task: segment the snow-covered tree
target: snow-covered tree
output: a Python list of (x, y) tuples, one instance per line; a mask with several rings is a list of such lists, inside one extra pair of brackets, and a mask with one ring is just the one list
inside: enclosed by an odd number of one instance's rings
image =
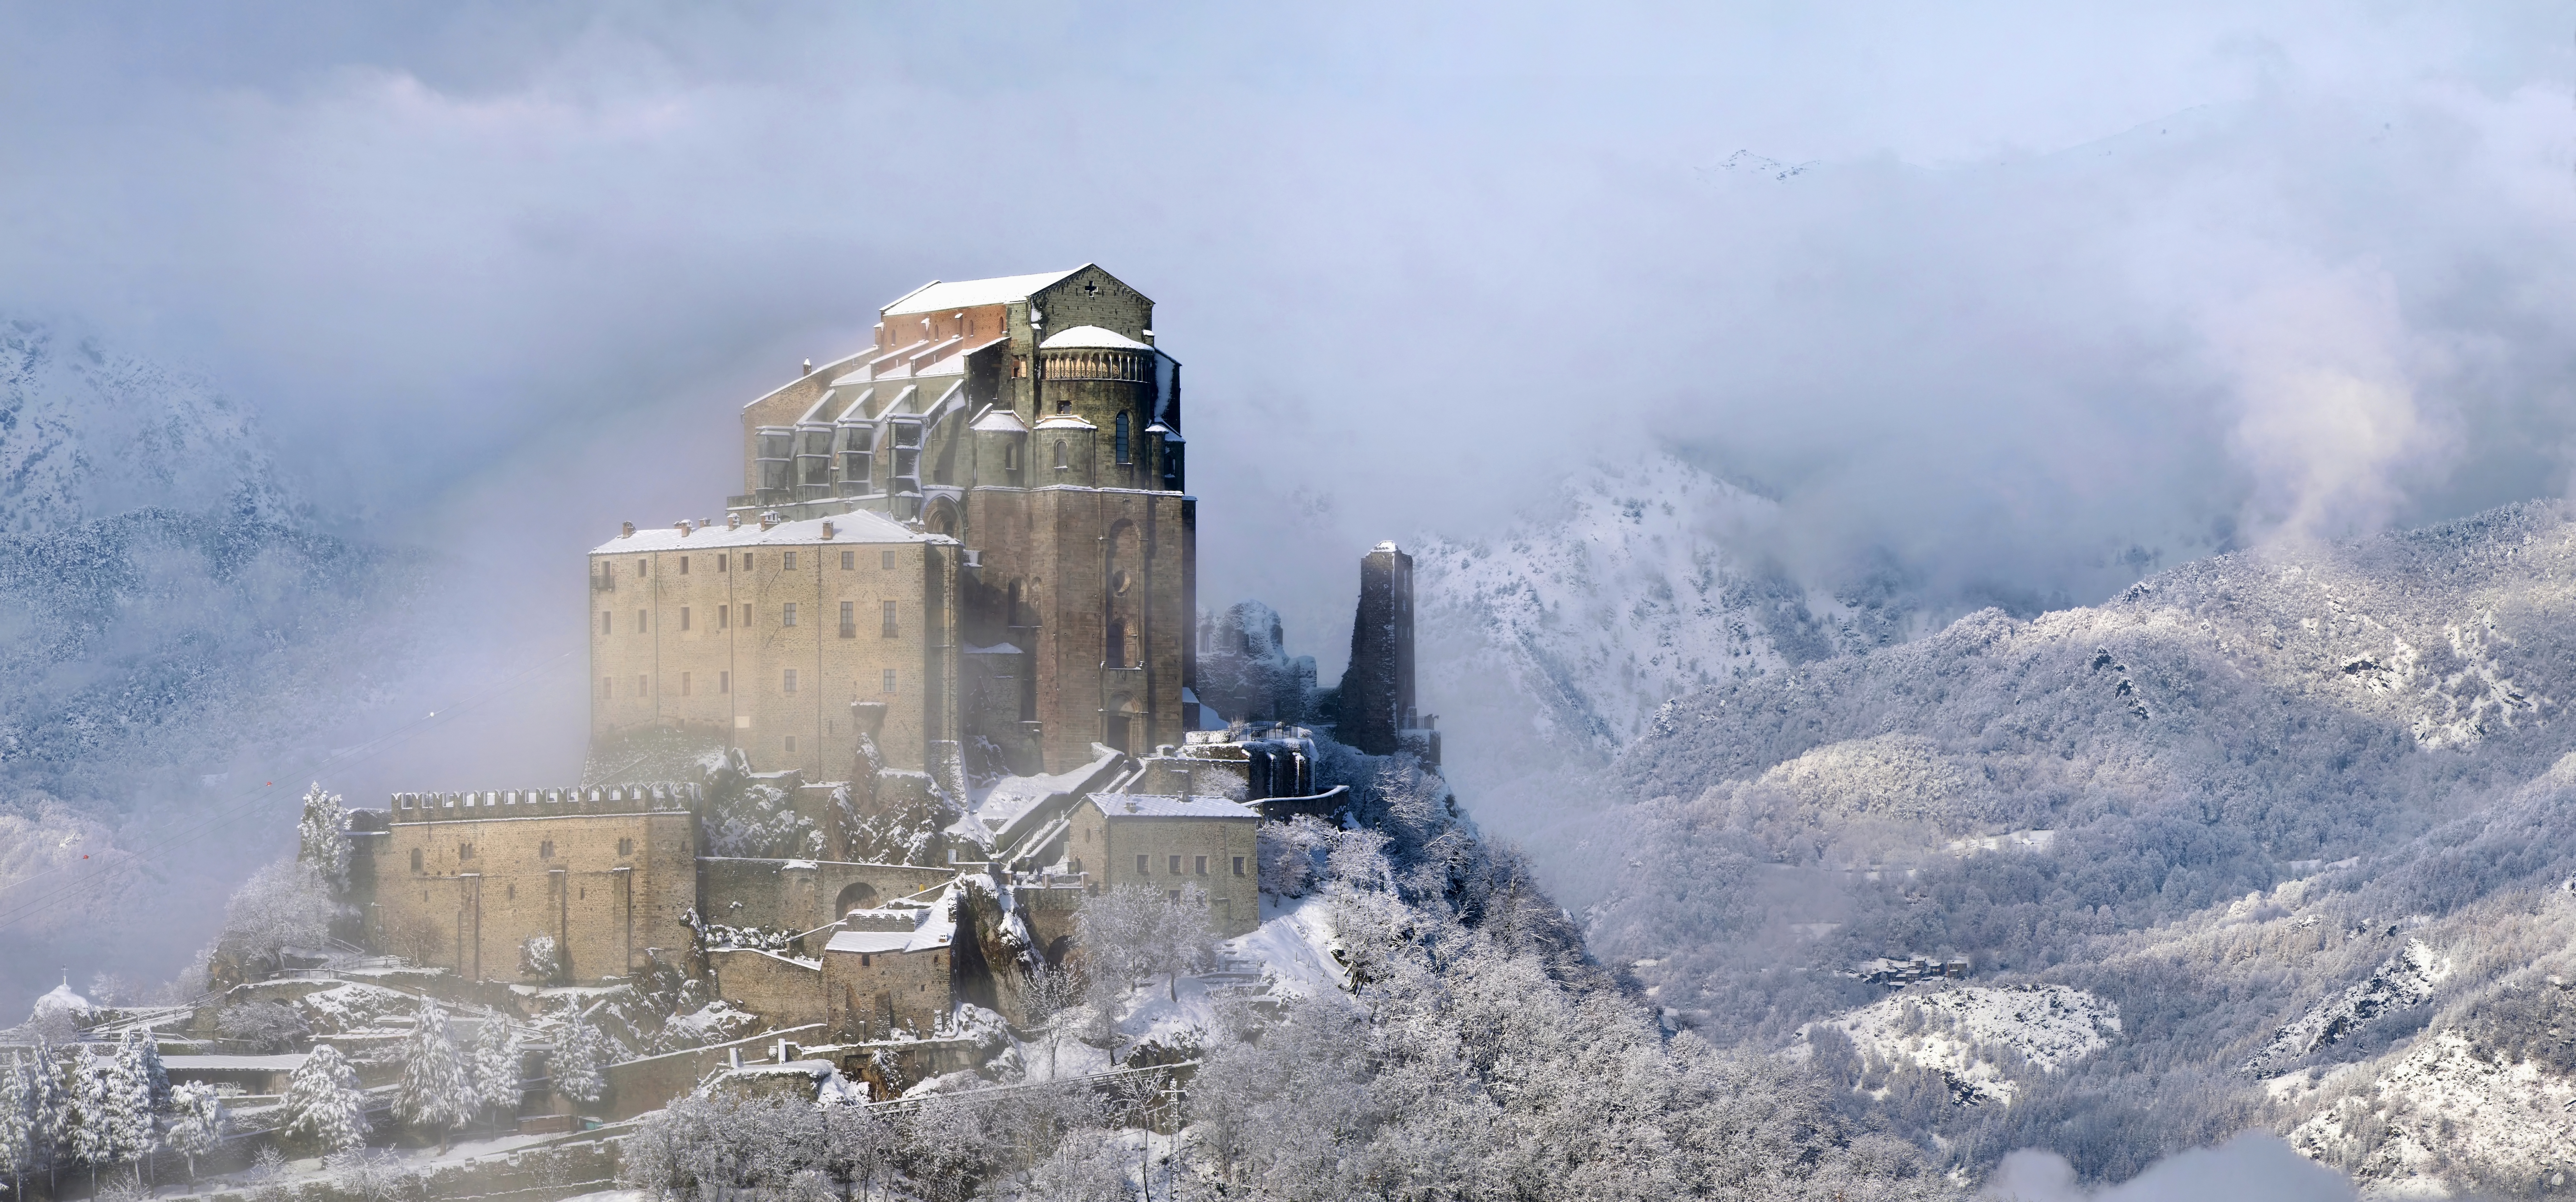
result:
[(558, 1036), (550, 1068), (556, 1090), (566, 1097), (585, 1104), (598, 1101), (607, 1089), (605, 1071), (609, 1056), (605, 1038), (581, 1011), (575, 1009)]
[(314, 869), (334, 897), (346, 894), (351, 846), (346, 830), (346, 817), (340, 796), (325, 791), (317, 782), (311, 785), (302, 800), (302, 812), (298, 827), (299, 848), (296, 861)]
[(146, 1050), (154, 1047), (154, 1040), (148, 1032), (129, 1030), (122, 1036), (117, 1053), (105, 1070), (109, 1117), (119, 1161), (139, 1160), (151, 1151), (158, 1133), (156, 1122), (151, 1070), (157, 1063), (157, 1052), (147, 1059)]
[(35, 1164), (36, 1146), (33, 1107), (34, 1088), (30, 1072), (20, 1053), (12, 1051), (6, 1074), (0, 1074), (0, 1167), (11, 1175), (13, 1197), (24, 1197), (24, 1173)]
[(168, 1109), (172, 1105), (173, 1095), (166, 1068), (159, 1051), (159, 1040), (155, 1033), (147, 1029), (137, 1033), (136, 1045), (139, 1070), (147, 1087), (149, 1109), (156, 1112)]
[(483, 1021), (473, 1052), (472, 1065), (476, 1097), (480, 1108), (491, 1112), (497, 1122), (514, 1117), (523, 1098), (520, 1042), (506, 1019), (494, 1016)]
[(39, 1038), (28, 1063), (28, 1102), (32, 1148), (35, 1160), (47, 1170), (49, 1191), (57, 1168), (73, 1158), (72, 1132), (76, 1123), (69, 1065), (51, 1044)]
[(301, 1067), (293, 1074), (283, 1101), (284, 1121), (278, 1130), (285, 1137), (309, 1142), (327, 1153), (363, 1144), (372, 1128), (366, 1114), (366, 1100), (355, 1071), (331, 1044), (316, 1044)]
[(398, 1121), (437, 1134), (444, 1149), (450, 1134), (469, 1120), (478, 1107), (467, 1059), (456, 1043), (443, 1009), (433, 1002), (423, 1007), (402, 1052), (402, 1073), (392, 1107)]
[(329, 941), (329, 925), (336, 909), (328, 882), (309, 864), (281, 860), (262, 869), (234, 893), (227, 906), (225, 929), (219, 945), (253, 956), (274, 956), (283, 947), (316, 947)]
[(165, 1137), (165, 1145), (185, 1158), (190, 1180), (195, 1180), (194, 1159), (214, 1150), (221, 1142), (229, 1116), (220, 1093), (215, 1086), (200, 1081), (176, 1086), (172, 1093), (172, 1119)]
[(120, 1165), (137, 1158), (147, 1148), (153, 1130), (148, 1105), (148, 1085), (125, 1057), (103, 1058), (82, 1053), (76, 1059), (71, 1147), (75, 1156), (90, 1168), (94, 1189), (99, 1170)]
[(1216, 942), (1204, 893), (1194, 886), (1184, 889), (1176, 899), (1144, 885), (1128, 884), (1087, 901), (1076, 917), (1076, 940), (1095, 978), (1114, 985), (1121, 993), (1139, 976), (1167, 975), (1170, 979), (1169, 992), (1176, 999), (1178, 975), (1202, 966)]

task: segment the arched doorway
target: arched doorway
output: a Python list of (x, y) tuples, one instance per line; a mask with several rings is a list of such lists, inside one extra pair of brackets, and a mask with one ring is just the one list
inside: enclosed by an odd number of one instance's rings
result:
[(837, 897), (832, 915), (833, 920), (837, 921), (853, 910), (873, 908), (878, 900), (877, 890), (865, 882), (854, 882), (844, 887)]

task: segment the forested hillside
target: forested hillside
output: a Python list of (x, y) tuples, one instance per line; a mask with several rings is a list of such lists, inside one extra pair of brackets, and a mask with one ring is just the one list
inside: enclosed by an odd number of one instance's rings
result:
[[(1812, 1056), (1855, 1087), (1850, 1100), (1974, 1167), (2020, 1145), (2054, 1147), (2096, 1176), (2123, 1177), (2157, 1155), (2261, 1124), (2364, 1176), (2512, 1191), (2534, 1188), (2556, 1162), (2497, 1150), (2565, 1136), (2565, 1112), (2542, 1104), (2568, 1087), (2562, 1043), (2576, 872), (2576, 727), (2563, 711), (2576, 686), (2576, 530), (2555, 505), (2534, 503), (2358, 544), (2228, 554), (2151, 577), (2111, 603), (2022, 620), (1982, 611), (1915, 643), (1723, 683), (1674, 700), (1616, 764), (1629, 872), (1587, 919), (1595, 949), (1634, 968), (1676, 1020), (1718, 1040)], [(1965, 1031), (1953, 1005), (1912, 1004), (1893, 1020), (1912, 1034), (1873, 1050), (1870, 1023), (1813, 1024), (1875, 1005), (1908, 976), (1930, 975), (1906, 994), (2066, 986), (2117, 1023), (2098, 1051), (2054, 1060), (2036, 1053), (2065, 1007), (2018, 1005), (2016, 1022), (1949, 1039), (1966, 1059), (1936, 1065), (1924, 1032)], [(2476, 1139), (2453, 1117), (2366, 1102), (2408, 1072), (2488, 1107)], [(2009, 1106), (1964, 1087), (1990, 1077), (2017, 1083)], [(2494, 1081), (2465, 1079), (2458, 1064), (2503, 1065)], [(2427, 1031), (2468, 1049), (2442, 1062)]]

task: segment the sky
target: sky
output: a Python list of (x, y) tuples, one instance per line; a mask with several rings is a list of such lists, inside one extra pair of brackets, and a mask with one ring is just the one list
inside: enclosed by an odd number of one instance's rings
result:
[(1270, 6), (674, 4), (0, 4), (0, 311), (76, 323), (213, 380), (252, 407), (321, 518), (372, 540), (430, 549), (470, 619), (420, 711), (497, 689), (533, 664), (566, 665), (355, 777), (353, 797), (469, 763), (512, 780), (562, 780), (579, 766), (581, 553), (627, 522), (711, 516), (737, 487), (738, 405), (863, 343), (878, 306), (925, 282), (1100, 264), (1157, 300), (1158, 343), (1183, 360), (1205, 603), (1266, 599), (1331, 681), (1343, 659), (1358, 555), (1380, 538), (1479, 534), (1546, 499), (1565, 474), (1668, 448), (1782, 502), (1769, 557), (1819, 580), (1893, 561), (1939, 597), (2031, 607), (2097, 601), (2146, 570), (2261, 540), (2345, 537), (2565, 492), (2576, 439), (2576, 309), (2565, 303), (2576, 202), (2576, 14), (2544, 4)]

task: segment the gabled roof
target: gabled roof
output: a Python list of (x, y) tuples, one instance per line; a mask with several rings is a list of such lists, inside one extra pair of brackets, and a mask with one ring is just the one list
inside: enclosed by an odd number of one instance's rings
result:
[(1013, 410), (991, 407), (984, 415), (977, 418), (971, 424), (972, 429), (981, 432), (1008, 433), (1026, 433), (1028, 429)]
[(1041, 349), (1116, 349), (1153, 350), (1151, 346), (1102, 327), (1083, 325), (1061, 331), (1040, 342)]
[(1021, 300), (1092, 265), (1086, 265), (1061, 271), (956, 282), (933, 281), (894, 301), (880, 311), (883, 318), (1006, 303)]
[(1098, 793), (1084, 799), (1108, 818), (1119, 819), (1130, 817), (1175, 818), (1200, 818), (1258, 820), (1261, 814), (1247, 806), (1224, 798), (1137, 794)]

